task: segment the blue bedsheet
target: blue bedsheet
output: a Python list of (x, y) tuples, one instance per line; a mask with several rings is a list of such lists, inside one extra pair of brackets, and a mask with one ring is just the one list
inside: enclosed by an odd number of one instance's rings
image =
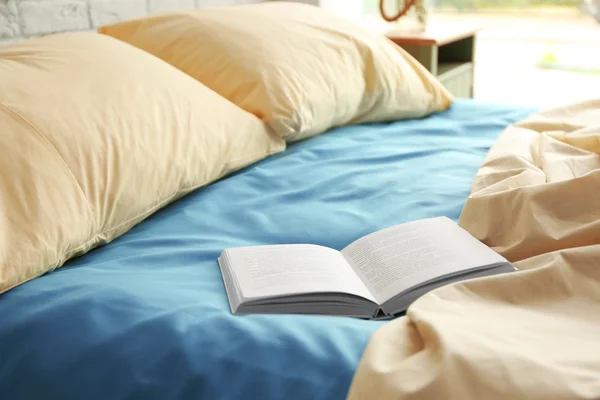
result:
[(361, 236), (378, 229), (406, 221), (441, 215), (457, 220), (474, 175), (491, 144), (507, 124), (525, 117), (532, 109), (460, 101), (449, 111), (422, 120), (341, 128), (290, 147), (285, 153), (272, 157), (186, 197), (159, 212), (112, 243), (72, 261), (60, 269), (0, 296), (0, 399), (84, 399), (88, 400), (155, 399), (343, 399), (370, 335), (383, 323), (349, 318), (309, 316), (231, 316), (216, 258), (225, 247), (277, 243), (316, 243), (339, 249)]

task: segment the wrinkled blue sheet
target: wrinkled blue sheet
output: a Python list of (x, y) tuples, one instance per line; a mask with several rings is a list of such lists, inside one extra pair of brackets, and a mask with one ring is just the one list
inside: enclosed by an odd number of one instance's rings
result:
[(89, 400), (154, 399), (340, 399), (345, 397), (357, 364), (371, 334), (383, 323), (349, 318), (289, 315), (232, 317), (216, 259), (225, 247), (278, 243), (316, 243), (340, 249), (357, 238), (378, 229), (406, 221), (441, 215), (457, 219), (470, 188), (471, 181), (491, 144), (507, 124), (523, 118), (534, 110), (463, 100), (447, 112), (421, 120), (347, 127), (292, 146), (286, 151), (194, 193), (165, 208), (112, 243), (72, 261), (60, 269), (0, 296), (0, 399), (85, 399)]

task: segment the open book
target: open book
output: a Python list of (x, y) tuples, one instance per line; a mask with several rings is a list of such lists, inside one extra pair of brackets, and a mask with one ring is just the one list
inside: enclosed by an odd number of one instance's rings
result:
[(218, 259), (233, 314), (273, 313), (278, 314), (296, 313), (351, 316), (377, 319), (403, 313), (414, 300), (432, 289), (461, 280), (514, 271), (514, 267), (505, 259), (447, 218), (439, 217), (401, 224), (372, 233), (355, 241), (340, 251), (318, 245), (304, 244), (255, 246), (225, 249)]

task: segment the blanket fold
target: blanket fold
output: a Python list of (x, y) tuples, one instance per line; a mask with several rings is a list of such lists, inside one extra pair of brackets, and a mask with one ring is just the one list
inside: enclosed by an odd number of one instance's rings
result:
[(519, 272), (468, 281), (440, 288), (422, 297), (409, 308), (407, 315), (385, 325), (373, 335), (360, 363), (349, 392), (349, 399), (528, 399), (533, 400), (600, 399), (600, 99), (540, 112), (507, 128), (490, 150), (473, 183), (471, 194), (465, 204), (459, 224), (480, 240), (514, 263)]

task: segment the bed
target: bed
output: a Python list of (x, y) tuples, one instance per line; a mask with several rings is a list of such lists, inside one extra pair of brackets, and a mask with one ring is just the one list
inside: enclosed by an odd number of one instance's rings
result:
[(216, 258), (225, 247), (274, 243), (314, 243), (341, 249), (351, 241), (374, 230), (410, 220), (443, 215), (457, 221), (476, 172), (492, 143), (506, 126), (531, 114), (533, 109), (458, 99), (449, 110), (423, 119), (381, 124), (366, 124), (334, 129), (323, 135), (292, 144), (284, 151), (190, 194), (158, 212), (111, 243), (67, 263), (64, 267), (2, 294), (0, 301), (0, 391), (3, 399), (239, 399), (344, 399), (369, 337), (385, 322), (333, 317), (278, 315), (231, 316)]

